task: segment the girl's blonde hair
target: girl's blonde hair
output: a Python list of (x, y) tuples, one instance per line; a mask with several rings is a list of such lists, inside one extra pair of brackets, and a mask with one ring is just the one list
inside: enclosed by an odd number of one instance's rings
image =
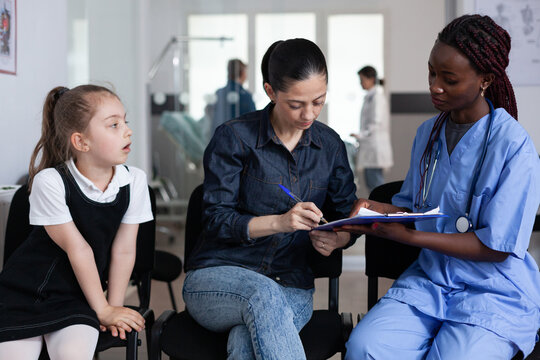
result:
[[(60, 86), (53, 89), (49, 92), (44, 103), (41, 136), (32, 154), (29, 167), (29, 178), (28, 185), (30, 191), (35, 174), (44, 169), (56, 166), (68, 160), (74, 156), (70, 141), (71, 135), (75, 132), (85, 132), (91, 119), (95, 115), (100, 99), (104, 96), (110, 96), (119, 97), (112, 91), (102, 86), (94, 85), (81, 85), (71, 89)], [(36, 165), (37, 159), (41, 153), (40, 162)]]

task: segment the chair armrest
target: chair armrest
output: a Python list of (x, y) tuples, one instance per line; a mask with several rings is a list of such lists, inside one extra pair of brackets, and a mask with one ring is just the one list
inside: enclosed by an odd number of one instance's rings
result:
[(149, 345), (150, 347), (150, 356), (149, 360), (161, 360), (161, 346), (160, 341), (163, 330), (167, 324), (167, 322), (177, 313), (172, 310), (167, 310), (162, 313), (154, 323), (151, 330), (151, 340)]
[(353, 329), (353, 324), (352, 313), (348, 312), (343, 312), (342, 314), (341, 312), (342, 328), (342, 333), (344, 342), (345, 344), (348, 340), (350, 335)]

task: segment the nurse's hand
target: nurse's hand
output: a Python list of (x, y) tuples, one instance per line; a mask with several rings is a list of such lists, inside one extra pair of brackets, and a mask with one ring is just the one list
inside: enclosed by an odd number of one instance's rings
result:
[(324, 231), (312, 230), (309, 234), (313, 247), (320, 253), (325, 256), (329, 256), (332, 252), (335, 249), (344, 247), (349, 242), (350, 238), (349, 234), (343, 233), (339, 233), (328, 231)]
[(353, 206), (349, 215), (349, 217), (356, 216), (358, 212), (361, 208), (365, 208), (382, 214), (403, 211), (397, 207), (390, 204), (383, 203), (367, 199), (361, 198), (354, 202)]
[(318, 226), (320, 221), (323, 216), (322, 212), (313, 202), (302, 202), (295, 204), (287, 213), (280, 215), (279, 224), (280, 227), (279, 232), (292, 232), (298, 230), (305, 230), (309, 231), (313, 228)]
[[(367, 199), (361, 198), (356, 200), (350, 212), (349, 217), (356, 216), (361, 208), (366, 208), (373, 211), (377, 212), (381, 214), (392, 213), (403, 211), (406, 210), (395, 206), (391, 204), (383, 203)], [(338, 232), (341, 231), (348, 232), (356, 234), (369, 234), (373, 230), (370, 225), (349, 225), (335, 228), (333, 230)]]
[(334, 231), (338, 230), (347, 232), (364, 234), (376, 236), (392, 240), (402, 243), (406, 244), (410, 244), (413, 234), (412, 232), (413, 230), (400, 223), (376, 223), (378, 222), (368, 225), (345, 225), (338, 229), (334, 229)]

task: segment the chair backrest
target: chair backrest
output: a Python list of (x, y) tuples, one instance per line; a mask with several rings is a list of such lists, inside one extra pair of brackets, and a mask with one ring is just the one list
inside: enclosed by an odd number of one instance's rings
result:
[[(366, 275), (396, 279), (418, 256), (420, 248), (406, 245), (390, 240), (367, 234), (365, 244), (366, 270)], [(403, 181), (396, 181), (381, 185), (374, 189), (368, 199), (380, 202), (390, 203), (392, 198), (401, 188)]]
[(29, 222), (29, 196), (27, 183), (16, 191), (11, 201), (6, 226), (4, 249), (4, 265), (7, 260), (16, 249), (28, 236), (32, 230), (33, 226)]
[[(140, 224), (137, 239), (137, 253), (132, 278), (136, 280), (142, 288), (139, 292), (141, 303), (140, 307), (148, 308), (149, 304), (151, 272), (154, 265), (155, 237), (155, 230), (156, 224), (155, 220), (156, 208), (155, 196), (153, 190), (149, 187), (152, 210), (154, 219), (145, 223)], [(29, 194), (27, 185), (23, 185), (17, 190), (12, 199), (7, 221), (6, 228), (4, 251), (4, 264), (11, 255), (28, 237), (33, 228), (29, 221)]]
[(138, 293), (140, 301), (140, 307), (145, 309), (149, 308), (151, 288), (151, 275), (154, 267), (155, 253), (156, 221), (156, 199), (155, 194), (152, 188), (148, 186), (153, 217), (153, 219), (147, 222), (139, 224), (136, 249), (137, 253), (132, 275), (131, 276), (132, 281), (137, 285)]
[(185, 234), (184, 263), (184, 267), (199, 237), (203, 230), (202, 218), (203, 212), (203, 185), (199, 184), (192, 192), (189, 199), (186, 217)]

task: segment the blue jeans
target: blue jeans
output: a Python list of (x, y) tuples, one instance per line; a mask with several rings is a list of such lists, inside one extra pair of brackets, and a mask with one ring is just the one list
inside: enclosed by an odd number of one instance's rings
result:
[(353, 330), (346, 345), (347, 351), (345, 360), (384, 359), (424, 360), (459, 359), (510, 359), (517, 353), (518, 349), (511, 341), (507, 340), (488, 330), (478, 326), (450, 321), (442, 321), (424, 314), (407, 304), (388, 298), (382, 298), (364, 317)]
[(217, 266), (189, 271), (184, 282), (183, 295), (186, 307), (193, 318), (204, 327), (212, 331), (221, 332), (229, 330), (227, 350), (229, 359), (261, 359), (294, 360), (305, 359), (305, 353), (298, 333), (311, 317), (313, 309), (313, 289), (302, 289), (282, 286), (273, 280), (254, 271), (234, 266)]

